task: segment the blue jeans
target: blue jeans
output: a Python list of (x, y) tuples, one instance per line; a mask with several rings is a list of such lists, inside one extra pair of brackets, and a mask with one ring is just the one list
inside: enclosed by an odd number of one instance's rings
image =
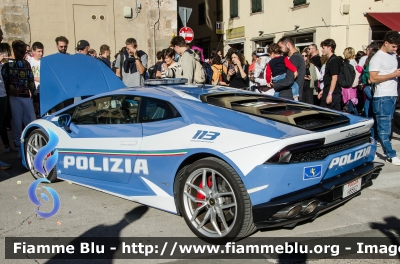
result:
[[(297, 83), (295, 81), (291, 87), (293, 96), (293, 98), (299, 96), (299, 87)], [(281, 74), (283, 75), (279, 75), (272, 78), (272, 81), (275, 83), (280, 81), (286, 78), (286, 74)], [(279, 97), (279, 92), (275, 92), (274, 95), (275, 97)]]
[(396, 157), (396, 152), (393, 148), (389, 138), (391, 133), (392, 121), (394, 113), (396, 102), (396, 97), (392, 96), (387, 96), (383, 97), (373, 97), (373, 112), (376, 119), (377, 125), (377, 129), (379, 140), (381, 144), (385, 155), (389, 158)]
[(367, 118), (374, 118), (374, 122), (375, 121), (373, 126), (371, 129), (371, 136), (373, 137), (375, 136), (376, 126), (376, 121), (374, 117), (372, 108), (373, 94), (371, 87), (372, 86), (366, 85), (368, 86), (365, 86), (363, 91), (366, 96), (366, 99), (364, 104), (364, 108), (362, 113), (362, 117), (363, 116)]
[(372, 110), (372, 106), (373, 94), (371, 88), (372, 87), (368, 85), (366, 86), (365, 86), (363, 91), (366, 96), (366, 98), (364, 106), (363, 113), (361, 114), (367, 118), (372, 117), (373, 113)]
[(347, 105), (348, 113), (351, 114), (358, 116), (358, 112), (357, 108), (353, 103), (351, 100), (349, 100), (346, 105)]

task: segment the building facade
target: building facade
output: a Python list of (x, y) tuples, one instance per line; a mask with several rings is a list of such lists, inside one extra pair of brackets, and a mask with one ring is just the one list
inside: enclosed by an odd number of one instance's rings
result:
[[(209, 58), (210, 55), (213, 49), (223, 50), (223, 34), (218, 34), (217, 33), (216, 22), (222, 22), (218, 25), (222, 25), (223, 15), (222, 8), (223, 0), (177, 0), (178, 7), (184, 7), (191, 8), (192, 11), (186, 26), (191, 28), (194, 32), (194, 40), (189, 45), (200, 47), (203, 51), (205, 58)], [(178, 13), (178, 30), (184, 26)], [(223, 33), (223, 31), (219, 32)]]
[(225, 51), (232, 47), (243, 51), (246, 58), (251, 58), (251, 53), (258, 47), (263, 47), (273, 42), (277, 42), (282, 36), (291, 36), (300, 50), (312, 43), (320, 44), (324, 39), (331, 38), (337, 42), (336, 54), (342, 55), (344, 48), (351, 46), (357, 51), (362, 50), (372, 41), (381, 41), (385, 32), (389, 30), (400, 30), (400, 0), (394, 0), (278, 0), (223, 0), (224, 12), (223, 19), (225, 26), (224, 45)]
[(20, 39), (30, 44), (36, 41), (43, 42), (45, 49), (45, 55), (57, 52), (55, 41), (56, 36), (66, 36), (69, 40), (68, 52), (74, 54), (77, 41), (84, 39), (88, 41), (91, 47), (98, 52), (101, 45), (106, 44), (110, 46), (112, 56), (118, 52), (125, 44), (126, 38), (133, 37), (138, 41), (138, 47), (149, 54), (149, 66), (154, 63), (155, 52), (169, 46), (171, 37), (177, 33), (177, 0), (88, 0), (84, 1), (78, 0), (66, 0), (62, 1), (46, 0), (0, 0), (0, 19), (2, 28), (4, 32), (4, 41), (11, 42), (16, 39)]

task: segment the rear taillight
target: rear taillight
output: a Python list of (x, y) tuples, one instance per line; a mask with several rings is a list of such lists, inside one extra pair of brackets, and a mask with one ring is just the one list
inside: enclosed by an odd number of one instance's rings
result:
[(326, 139), (319, 139), (315, 140), (298, 143), (291, 145), (288, 146), (284, 148), (278, 152), (265, 162), (266, 163), (274, 163), (285, 164), (290, 163), (290, 160), (292, 156), (292, 154), (297, 153), (301, 151), (302, 152), (314, 149), (324, 144), (325, 140)]

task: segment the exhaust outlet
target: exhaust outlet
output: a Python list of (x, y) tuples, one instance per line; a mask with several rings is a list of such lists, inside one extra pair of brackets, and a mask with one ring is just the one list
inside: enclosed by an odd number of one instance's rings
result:
[(319, 201), (317, 200), (313, 200), (311, 201), (303, 202), (302, 206), (303, 210), (302, 209), (302, 214), (305, 215), (312, 213), (318, 206), (319, 205)]

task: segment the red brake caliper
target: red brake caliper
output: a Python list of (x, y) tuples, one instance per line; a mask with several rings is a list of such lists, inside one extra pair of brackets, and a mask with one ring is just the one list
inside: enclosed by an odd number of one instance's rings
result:
[[(212, 185), (212, 176), (210, 175), (207, 179), (207, 184), (210, 189)], [(197, 198), (200, 200), (204, 200), (205, 198), (204, 194), (203, 196), (199, 191), (197, 194)], [(199, 186), (202, 190), (203, 188), (202, 182), (200, 182)], [(199, 203), (198, 202), (198, 206), (200, 206), (203, 204)]]

